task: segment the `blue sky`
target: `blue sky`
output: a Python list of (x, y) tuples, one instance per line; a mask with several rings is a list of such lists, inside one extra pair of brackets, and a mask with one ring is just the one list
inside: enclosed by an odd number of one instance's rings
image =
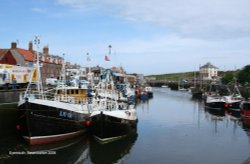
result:
[[(66, 60), (86, 67), (86, 54), (89, 53), (91, 57), (91, 65), (98, 65), (106, 67), (115, 66), (123, 66), (129, 73), (158, 74), (198, 70), (199, 65), (203, 65), (207, 62), (211, 62), (221, 70), (232, 70), (250, 64), (250, 0), (244, 0), (146, 0), (126, 0), (122, 1), (112, 0), (27, 0), (23, 1), (17, 0), (1, 0), (0, 11), (0, 48), (9, 48), (11, 42), (19, 40), (18, 48), (28, 48), (28, 42), (32, 40), (35, 35), (39, 35), (41, 40), (40, 50), (44, 46), (49, 45), (50, 53), (61, 56), (64, 52)], [(111, 62), (104, 62), (104, 55), (108, 53), (108, 45), (112, 45)]]

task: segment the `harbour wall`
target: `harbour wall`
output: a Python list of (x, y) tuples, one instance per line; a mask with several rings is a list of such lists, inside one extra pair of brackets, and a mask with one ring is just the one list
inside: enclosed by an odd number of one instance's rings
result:
[[(164, 80), (154, 80), (150, 81), (147, 81), (148, 84), (153, 87), (160, 87), (164, 85), (168, 86), (171, 90), (178, 90), (178, 86), (179, 86), (178, 82), (167, 82)], [(242, 86), (238, 87), (240, 92), (244, 98), (249, 99), (250, 99), (250, 87), (248, 86)], [(192, 86), (194, 86), (194, 84), (190, 83), (184, 83), (186, 84), (182, 84), (182, 87), (187, 89), (191, 87)], [(209, 84), (204, 83), (202, 87), (203, 89), (204, 87), (204, 90), (208, 91), (209, 89)], [(231, 90), (232, 91), (234, 86), (228, 86)], [(222, 90), (221, 92), (223, 92)]]
[(1, 90), (0, 93), (0, 103), (15, 103), (19, 101), (19, 97), (20, 93), (24, 92), (24, 90)]

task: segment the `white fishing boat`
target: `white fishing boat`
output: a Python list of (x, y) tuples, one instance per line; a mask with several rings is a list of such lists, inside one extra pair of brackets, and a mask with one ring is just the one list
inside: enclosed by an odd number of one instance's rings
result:
[[(103, 92), (102, 96), (97, 96), (93, 101), (95, 105), (94, 109), (90, 116), (91, 126), (90, 128), (92, 133), (99, 141), (104, 142), (112, 141), (127, 136), (131, 132), (136, 130), (138, 118), (137, 117), (137, 113), (133, 104), (129, 104), (126, 102), (119, 102), (118, 99), (117, 92), (115, 89), (110, 70), (107, 70), (105, 78), (102, 82), (102, 87)], [(97, 91), (98, 93), (98, 88)]]

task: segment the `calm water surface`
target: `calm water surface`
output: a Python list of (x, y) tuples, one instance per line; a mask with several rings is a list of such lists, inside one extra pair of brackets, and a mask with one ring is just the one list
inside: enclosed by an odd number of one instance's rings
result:
[(161, 164), (165, 163), (174, 164), (185, 163), (196, 164), (205, 163), (222, 164), (220, 163), (234, 164), (241, 163), (250, 157), (250, 121), (246, 120), (241, 120), (224, 113), (212, 113), (204, 109), (203, 101), (193, 100), (187, 92), (172, 91), (166, 88), (154, 88), (154, 98), (146, 102), (137, 104), (137, 110), (139, 119), (137, 133), (133, 135), (118, 141), (102, 145), (97, 142), (90, 136), (84, 136), (68, 141), (45, 145), (35, 146), (28, 146), (20, 139), (15, 129), (16, 111), (15, 106), (0, 106), (0, 164), (5, 163), (71, 163), (85, 163), (89, 164), (96, 163), (104, 164), (113, 163), (126, 163)]

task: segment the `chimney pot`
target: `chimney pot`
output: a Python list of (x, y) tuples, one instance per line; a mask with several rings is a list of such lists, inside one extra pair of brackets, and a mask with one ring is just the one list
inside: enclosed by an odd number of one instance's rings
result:
[(16, 42), (12, 42), (11, 45), (11, 49), (16, 49), (17, 47), (17, 43)]
[(30, 41), (28, 46), (29, 50), (29, 51), (33, 51), (33, 45), (32, 41)]
[(45, 55), (49, 55), (49, 50), (48, 46), (46, 46), (43, 48), (43, 52)]

